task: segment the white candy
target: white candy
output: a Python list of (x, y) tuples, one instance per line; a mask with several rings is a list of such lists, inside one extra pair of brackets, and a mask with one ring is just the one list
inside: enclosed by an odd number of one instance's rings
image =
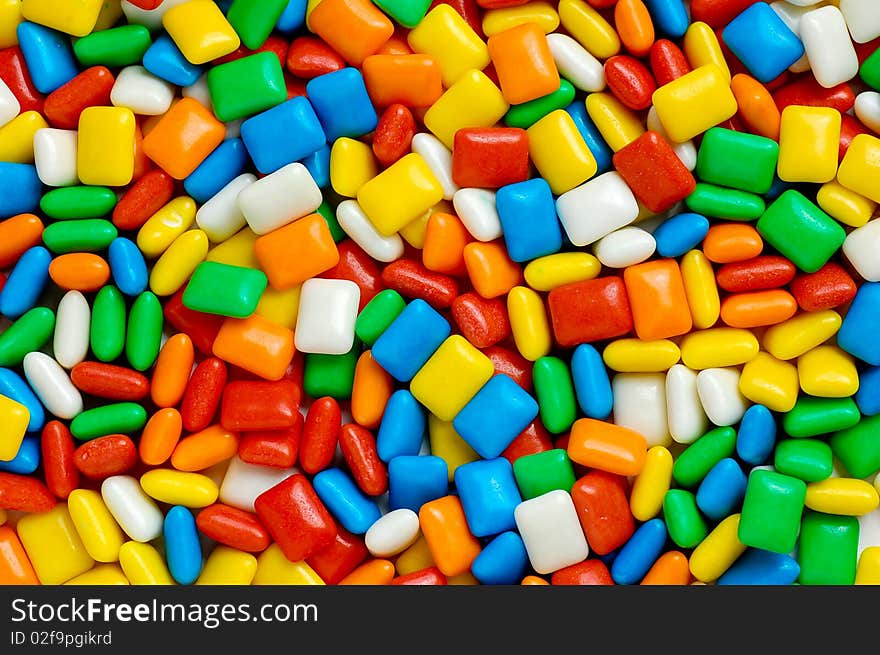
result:
[(412, 138), (411, 150), (422, 157), (442, 187), (444, 200), (451, 200), (459, 188), (453, 181), (452, 172), (452, 154), (441, 141), (431, 134), (419, 133)]
[(523, 502), (515, 508), (514, 515), (518, 530), (522, 538), (532, 566), (538, 574), (548, 574), (582, 561), (589, 555), (589, 548), (579, 521), (577, 513), (570, 495), (562, 490), (555, 490)]
[(162, 513), (157, 505), (142, 489), (137, 479), (127, 475), (117, 475), (105, 479), (101, 486), (101, 493), (103, 500), (111, 514), (122, 529), (132, 540), (143, 543), (153, 540), (162, 534), (164, 518)]
[(843, 15), (853, 39), (857, 43), (866, 43), (880, 36), (880, 6), (876, 0), (840, 0), (839, 7)]
[[(872, 91), (866, 91), (859, 94), (855, 99), (854, 112), (860, 121), (867, 127), (875, 132), (880, 133), (880, 93)], [(877, 10), (880, 11), (880, 6)]]
[(186, 2), (189, 0), (164, 0), (157, 8), (150, 10), (145, 10), (131, 3), (127, 0), (122, 0), (121, 6), (128, 23), (144, 25), (152, 31), (162, 28), (162, 20), (166, 12), (176, 6)]
[(161, 115), (168, 111), (174, 98), (175, 86), (151, 74), (142, 66), (129, 66), (120, 71), (112, 87), (110, 99), (113, 106), (130, 108), (135, 114), (148, 115)]
[(607, 235), (594, 244), (593, 249), (596, 256), (602, 264), (608, 267), (621, 269), (647, 260), (656, 251), (656, 243), (653, 235), (639, 227), (625, 227)]
[(589, 52), (574, 39), (567, 35), (559, 33), (547, 34), (547, 41), (556, 65), (561, 76), (568, 80), (579, 90), (590, 92), (598, 92), (603, 90), (606, 85), (603, 65)]
[(812, 71), (818, 83), (825, 88), (830, 88), (838, 84), (848, 81), (857, 75), (859, 68), (859, 62), (843, 17), (839, 9), (833, 6), (826, 6), (806, 13), (801, 19), (801, 36)]
[(65, 368), (69, 369), (85, 360), (88, 353), (90, 338), (90, 306), (82, 293), (76, 290), (71, 290), (64, 295), (58, 305), (53, 344), (53, 350), (56, 361)]
[(599, 176), (561, 195), (556, 201), (557, 211), (561, 222), (572, 244), (579, 247), (589, 245), (615, 230), (630, 224), (637, 218), (639, 211), (638, 204), (632, 192), (619, 173), (612, 171)]
[(696, 146), (692, 140), (679, 143), (672, 142), (669, 138), (663, 125), (659, 118), (656, 109), (652, 106), (649, 110), (647, 117), (647, 126), (649, 130), (656, 132), (668, 142), (672, 146), (673, 151), (682, 163), (689, 171), (693, 171), (696, 167), (698, 155)]
[(687, 444), (691, 443), (704, 434), (708, 427), (708, 419), (703, 409), (697, 390), (697, 373), (682, 364), (676, 364), (668, 370), (666, 377), (666, 392), (667, 414), (669, 431), (673, 440), (678, 443)]
[(379, 262), (390, 262), (402, 257), (404, 250), (403, 242), (399, 234), (387, 236), (380, 234), (355, 200), (345, 200), (338, 205), (336, 211), (336, 218), (343, 231), (371, 257)]
[(476, 188), (463, 188), (456, 192), (453, 198), (453, 205), (456, 213), (465, 227), (474, 238), (480, 241), (487, 242), (499, 238), (502, 234), (502, 229), (495, 202), (495, 193), (489, 190)]
[(0, 127), (6, 124), (16, 117), (20, 112), (20, 103), (4, 81), (0, 78)]
[(38, 176), (42, 182), (48, 186), (58, 187), (74, 185), (78, 183), (77, 168), (77, 132), (73, 130), (66, 130), (51, 128), (43, 128), (35, 131), (33, 144), (34, 154), (34, 161)]
[(365, 543), (368, 550), (374, 557), (385, 558), (399, 554), (415, 542), (419, 534), (419, 519), (417, 514), (411, 510), (403, 508), (392, 511), (384, 515), (369, 528), (365, 535)]
[(181, 89), (182, 96), (192, 98), (196, 100), (206, 108), (213, 110), (213, 106), (209, 87), (207, 81), (207, 75), (203, 75), (193, 84)]
[(308, 170), (301, 163), (293, 162), (244, 188), (238, 195), (239, 206), (248, 224), (255, 233), (263, 235), (314, 212), (322, 203), (322, 194)]
[(717, 426), (728, 426), (737, 423), (742, 417), (749, 404), (739, 391), (740, 372), (734, 368), (711, 368), (700, 371), (697, 376), (697, 390), (701, 404), (710, 421)]
[(665, 375), (661, 373), (620, 373), (615, 375), (612, 381), (614, 423), (638, 432), (644, 436), (649, 447), (658, 445), (667, 446), (672, 443), (668, 427), (666, 400)]
[(219, 501), (247, 512), (255, 512), (254, 501), (261, 494), (297, 472), (293, 467), (285, 469), (251, 464), (244, 462), (237, 455), (231, 459), (219, 492)]
[[(812, 7), (799, 7), (782, 0), (778, 0), (770, 5), (771, 7), (779, 17), (787, 26), (794, 33), (800, 38), (800, 21), (803, 15), (812, 9)], [(804, 72), (810, 69), (809, 61), (805, 53), (793, 64), (788, 69), (792, 72)]]
[(301, 352), (336, 355), (344, 354), (350, 351), (354, 342), (354, 331), (360, 297), (360, 288), (354, 282), (347, 280), (313, 278), (302, 283), (294, 340), (296, 349)]
[(870, 282), (880, 282), (880, 219), (875, 219), (852, 231), (846, 238), (842, 246), (844, 254), (859, 274), (866, 280)]
[(24, 373), (30, 385), (43, 404), (50, 413), (61, 419), (72, 419), (83, 411), (83, 401), (79, 390), (74, 386), (65, 370), (51, 357), (41, 352), (36, 351), (28, 353), (24, 358), (23, 363)]
[(222, 189), (199, 208), (196, 214), (196, 222), (212, 242), (217, 243), (224, 241), (233, 235), (246, 225), (245, 217), (242, 213), (238, 199), (239, 193), (257, 180), (256, 176), (250, 173), (245, 173), (235, 178), (226, 185)]

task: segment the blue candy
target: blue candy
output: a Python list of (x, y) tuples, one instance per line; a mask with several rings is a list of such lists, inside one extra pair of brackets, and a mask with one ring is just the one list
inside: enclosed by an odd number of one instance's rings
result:
[(880, 332), (880, 283), (874, 282), (867, 282), (862, 285), (857, 292), (843, 321), (837, 336), (837, 343), (843, 350), (873, 366), (880, 366), (880, 341), (877, 337)]
[(300, 161), (306, 168), (319, 188), (326, 189), (330, 184), (330, 160), (331, 148), (326, 145)]
[(298, 96), (254, 116), (243, 122), (241, 126), (241, 135), (248, 152), (256, 167), (264, 175), (279, 169), (288, 164), (301, 160), (325, 146), (327, 139), (311, 103), (306, 98)]
[(28, 409), (29, 415), (28, 432), (35, 432), (41, 430), (45, 422), (45, 414), (43, 406), (26, 381), (12, 370), (5, 368), (0, 368), (0, 395), (10, 398), (23, 405)]
[(376, 438), (378, 456), (382, 461), (387, 462), (398, 456), (407, 455), (418, 455), (421, 447), (426, 426), (426, 418), (421, 405), (408, 390), (402, 389), (392, 394), (386, 405)]
[(709, 472), (700, 484), (696, 496), (696, 504), (703, 513), (712, 520), (719, 521), (733, 513), (744, 497), (747, 484), (747, 478), (736, 461), (731, 458), (725, 458), (718, 462)]
[(48, 250), (41, 246), (35, 246), (26, 251), (20, 258), (9, 275), (6, 284), (0, 292), (0, 314), (14, 320), (35, 306), (49, 278), (48, 272), (52, 257)]
[(243, 142), (240, 138), (232, 138), (226, 140), (211, 153), (184, 181), (184, 187), (187, 193), (199, 203), (204, 203), (215, 195), (224, 187), (243, 172), (248, 160), (248, 155)]
[(597, 175), (605, 172), (611, 169), (612, 165), (613, 150), (606, 143), (587, 112), (583, 101), (573, 101), (565, 110), (572, 118), (577, 128), (597, 163), (598, 168)]
[(109, 262), (114, 282), (121, 292), (129, 296), (136, 296), (147, 289), (149, 276), (147, 267), (142, 253), (135, 243), (125, 237), (118, 237), (112, 241), (109, 247)]
[(499, 535), (484, 547), (478, 556), (473, 561), (471, 571), (480, 583), (490, 585), (510, 585), (517, 584), (522, 578), (527, 568), (529, 560), (522, 538), (515, 532), (509, 531)]
[(539, 409), (537, 401), (507, 375), (500, 374), (492, 377), (460, 411), (453, 421), (454, 430), (482, 457), (488, 459), (498, 457), (504, 450), (537, 416)]
[(791, 556), (758, 549), (748, 549), (721, 577), (717, 582), (718, 585), (770, 585), (775, 586), (793, 584), (798, 578), (800, 571), (799, 563)]
[(764, 196), (766, 200), (774, 200), (787, 190), (792, 189), (796, 190), (800, 187), (795, 183), (783, 181), (774, 175), (774, 179), (770, 189), (768, 191)]
[(202, 73), (202, 67), (191, 63), (185, 58), (174, 42), (166, 33), (157, 38), (144, 55), (142, 65), (152, 74), (173, 84), (184, 87), (196, 84)]
[(737, 433), (736, 448), (737, 454), (744, 462), (753, 466), (758, 466), (767, 462), (774, 449), (776, 438), (776, 423), (769, 409), (761, 405), (752, 405), (745, 411)]
[(867, 416), (872, 416), (880, 413), (880, 366), (867, 368), (859, 374), (859, 388), (855, 396), (855, 401), (861, 413)]
[(32, 22), (21, 22), (17, 28), (17, 37), (34, 86), (40, 93), (49, 94), (75, 77), (79, 72), (73, 52), (69, 35)]
[(422, 299), (415, 299), (405, 308), (373, 344), (372, 355), (376, 362), (398, 381), (409, 382), (451, 333), (448, 321)]
[(700, 214), (692, 213), (683, 213), (672, 217), (663, 222), (653, 233), (656, 242), (657, 252), (663, 257), (679, 257), (696, 247), (702, 242), (708, 232), (710, 225), (708, 219)]
[(0, 461), (0, 471), (5, 472), (26, 475), (33, 473), (39, 467), (40, 461), (40, 438), (36, 436), (32, 437), (26, 437), (23, 441), (16, 456), (12, 460), (6, 461)]
[(562, 234), (556, 212), (555, 203), (550, 187), (541, 177), (505, 186), (499, 189), (496, 194), (496, 207), (502, 227), (505, 242), (510, 258), (516, 262), (523, 262), (559, 251), (563, 243)]
[(198, 533), (195, 520), (190, 510), (182, 506), (175, 506), (170, 508), (164, 520), (164, 539), (167, 562), (170, 574), (179, 584), (188, 585), (194, 583), (202, 570), (202, 556)]
[(654, 518), (641, 525), (619, 551), (611, 566), (611, 577), (618, 584), (636, 584), (641, 581), (662, 553), (667, 537), (667, 531), (666, 526), (662, 519)]
[(339, 468), (331, 468), (320, 472), (313, 477), (313, 486), (318, 496), (330, 512), (346, 529), (354, 534), (364, 534), (381, 516), (378, 506), (360, 490), (349, 476)]
[(771, 82), (802, 57), (805, 51), (803, 43), (767, 3), (759, 2), (752, 5), (733, 19), (722, 32), (723, 41), (756, 79), (763, 83)]
[(445, 460), (436, 456), (400, 456), (390, 460), (388, 465), (389, 487), (389, 505), (392, 510), (404, 508), (417, 512), (424, 503), (448, 495), (448, 468)]
[(612, 389), (602, 357), (594, 347), (588, 344), (581, 344), (574, 351), (571, 362), (571, 372), (577, 400), (581, 409), (587, 417), (598, 419), (605, 419), (610, 415), (613, 405)]
[(35, 166), (27, 164), (0, 162), (0, 219), (35, 211), (38, 207), (42, 192), (42, 183), (38, 176)]
[(454, 478), (456, 486), (470, 531), (475, 537), (485, 537), (516, 528), (514, 512), (522, 499), (513, 474), (513, 469), (508, 459), (499, 457), (494, 459), (476, 461), (459, 466), (455, 471)]
[(323, 127), (328, 142), (332, 142), (341, 137), (359, 137), (374, 130), (378, 122), (378, 117), (369, 96), (361, 73), (356, 68), (349, 67), (316, 77), (309, 81), (306, 86), (306, 92)]
[(290, 0), (287, 6), (279, 18), (276, 24), (276, 29), (280, 32), (287, 34), (294, 32), (302, 26), (305, 22), (306, 16), (307, 0)]
[(659, 32), (667, 37), (676, 38), (683, 37), (688, 28), (690, 23), (687, 11), (682, 0), (644, 0), (654, 24)]

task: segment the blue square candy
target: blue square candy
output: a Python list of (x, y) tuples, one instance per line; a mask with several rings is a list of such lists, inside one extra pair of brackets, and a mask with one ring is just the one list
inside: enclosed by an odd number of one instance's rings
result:
[(264, 174), (269, 174), (289, 164), (303, 159), (323, 147), (326, 142), (325, 134), (309, 100), (303, 97), (298, 96), (252, 117), (241, 124), (241, 137), (258, 171)]
[(771, 82), (804, 55), (805, 50), (802, 42), (768, 4), (763, 1), (752, 5), (733, 19), (722, 32), (723, 41), (756, 79), (763, 83)]
[(476, 461), (461, 465), (455, 470), (454, 479), (470, 532), (477, 537), (489, 536), (508, 530), (517, 529), (513, 511), (523, 501), (514, 477), (512, 465), (506, 458), (499, 457), (493, 459)]
[(550, 187), (542, 177), (504, 186), (496, 192), (496, 206), (509, 256), (514, 262), (523, 262), (557, 252), (562, 246), (562, 234), (556, 212), (555, 203)]
[(388, 465), (389, 487), (389, 504), (391, 510), (407, 508), (417, 513), (424, 503), (446, 496), (449, 482), (447, 464), (441, 457), (426, 455), (422, 456), (406, 455), (392, 458)]
[(378, 117), (369, 96), (361, 73), (355, 68), (349, 67), (316, 77), (309, 81), (306, 86), (308, 96), (323, 126), (328, 142), (332, 142), (341, 137), (357, 138), (374, 130), (378, 122)]
[(448, 321), (427, 303), (420, 299), (415, 299), (404, 309), (375, 342), (371, 351), (374, 359), (393, 377), (400, 382), (409, 382), (451, 333)]

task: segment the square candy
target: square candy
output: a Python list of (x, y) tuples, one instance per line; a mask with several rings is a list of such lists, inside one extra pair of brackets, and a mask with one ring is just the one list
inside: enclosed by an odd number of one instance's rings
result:
[(722, 40), (758, 81), (766, 83), (775, 79), (801, 58), (805, 52), (803, 43), (770, 6), (764, 2), (759, 2), (752, 5), (733, 19), (722, 32)]
[(315, 278), (305, 281), (302, 286), (294, 342), (297, 350), (304, 353), (314, 353), (332, 355), (342, 355), (351, 350), (354, 342), (354, 329), (360, 297), (360, 290), (356, 283), (346, 280), (337, 280)]
[(254, 245), (254, 252), (262, 270), (267, 274), (270, 285), (277, 290), (290, 289), (334, 267), (339, 261), (339, 253), (326, 222), (320, 214), (311, 214), (261, 237), (257, 239)]
[(623, 280), (615, 275), (570, 284), (555, 288), (548, 295), (548, 305), (556, 342), (562, 347), (566, 347), (623, 336), (633, 329), (633, 321), (630, 306)]
[(502, 187), (496, 194), (496, 207), (501, 224), (508, 253), (511, 259), (516, 262), (523, 262), (559, 251), (562, 245), (562, 235), (551, 190), (546, 181), (540, 178), (530, 180)]
[(316, 211), (323, 201), (321, 192), (306, 168), (301, 163), (292, 163), (242, 189), (238, 195), (238, 203), (242, 213), (252, 231), (259, 235), (263, 235)]
[(341, 137), (357, 138), (374, 130), (378, 122), (378, 117), (366, 89), (362, 75), (357, 69), (349, 67), (313, 78), (306, 86), (306, 92), (318, 116), (326, 134), (327, 141), (331, 143)]
[(305, 158), (323, 147), (326, 142), (326, 137), (319, 121), (308, 99), (298, 96), (269, 109), (243, 122), (241, 126), (241, 135), (247, 149), (257, 168), (261, 173), (269, 174), (289, 164)]
[(524, 502), (517, 506), (515, 513), (517, 528), (524, 542), (532, 567), (540, 574), (548, 574), (580, 562), (587, 558), (590, 550), (580, 524), (577, 513), (570, 495), (563, 490), (555, 490)]
[(500, 457), (463, 464), (456, 469), (454, 478), (470, 532), (476, 537), (484, 537), (515, 529), (514, 511), (522, 501), (510, 462), (506, 459)]
[(639, 214), (639, 208), (635, 197), (627, 184), (619, 173), (612, 171), (599, 176), (562, 194), (555, 202), (559, 218), (572, 244), (579, 247), (589, 245), (610, 233), (633, 222)]
[(613, 155), (614, 166), (637, 198), (653, 212), (657, 213), (665, 211), (688, 196), (695, 188), (696, 182), (693, 176), (675, 153), (669, 143), (656, 132), (648, 131)]
[(713, 64), (706, 64), (659, 88), (653, 95), (653, 100), (659, 119), (671, 140), (677, 143), (682, 143), (691, 139), (712, 127), (732, 117), (738, 110), (737, 102), (730, 88), (729, 79), (719, 67)]
[(373, 344), (372, 353), (373, 357), (392, 377), (401, 382), (409, 381), (429, 359), (449, 335), (451, 330), (447, 320), (423, 300), (415, 299), (407, 306)]

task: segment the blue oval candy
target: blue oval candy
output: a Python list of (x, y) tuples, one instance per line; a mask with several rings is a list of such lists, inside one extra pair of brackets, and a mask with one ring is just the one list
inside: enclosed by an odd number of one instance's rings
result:
[(791, 556), (758, 549), (748, 549), (721, 577), (717, 582), (718, 585), (790, 585), (796, 581), (801, 571), (798, 562)]
[(680, 257), (701, 243), (708, 232), (710, 226), (707, 218), (699, 214), (693, 213), (683, 213), (672, 217), (662, 223), (653, 233), (656, 242), (658, 254), (664, 257)]
[(354, 534), (363, 534), (381, 517), (381, 513), (377, 505), (360, 490), (349, 476), (339, 468), (332, 468), (319, 472), (313, 479), (314, 490), (330, 512), (346, 529)]
[(588, 344), (581, 344), (574, 351), (571, 362), (571, 372), (577, 400), (581, 409), (587, 417), (598, 419), (606, 419), (610, 414), (613, 407), (613, 394), (607, 371), (601, 356), (595, 348)]
[(35, 306), (49, 278), (49, 266), (52, 260), (52, 256), (48, 250), (41, 246), (35, 246), (26, 251), (21, 257), (9, 275), (6, 284), (0, 292), (0, 314), (12, 319), (17, 318)]
[(379, 428), (376, 439), (378, 455), (382, 461), (387, 462), (396, 457), (404, 455), (418, 455), (421, 448), (426, 427), (426, 417), (420, 404), (409, 391), (402, 389), (392, 394), (387, 403)]
[(180, 584), (188, 585), (194, 583), (202, 570), (202, 556), (198, 533), (194, 517), (188, 508), (181, 506), (174, 506), (168, 512), (164, 521), (164, 538), (167, 562), (169, 570), (173, 578)]
[(6, 368), (0, 368), (0, 395), (10, 398), (23, 405), (28, 409), (30, 418), (27, 428), (27, 432), (35, 432), (41, 430), (45, 423), (45, 412), (42, 404), (26, 381), (13, 371)]
[(758, 466), (767, 462), (773, 450), (776, 439), (776, 424), (773, 416), (769, 409), (762, 405), (751, 405), (744, 414), (737, 433), (736, 450), (739, 457), (745, 462), (754, 466)]
[(230, 138), (221, 143), (184, 181), (184, 187), (187, 193), (199, 203), (204, 203), (215, 195), (229, 183), (243, 172), (248, 160), (247, 154), (243, 141), (239, 138)]
[(109, 245), (109, 261), (112, 275), (116, 285), (122, 293), (131, 296), (137, 296), (147, 289), (149, 276), (145, 260), (140, 250), (135, 243), (125, 237), (118, 237)]
[(725, 458), (718, 462), (709, 472), (700, 484), (696, 496), (696, 503), (698, 507), (706, 516), (718, 522), (733, 513), (744, 497), (747, 484), (747, 478), (738, 463), (733, 458)]
[(611, 574), (614, 581), (618, 584), (638, 584), (651, 568), (662, 552), (667, 538), (667, 530), (664, 521), (658, 518), (654, 518), (641, 525), (619, 551), (611, 566)]

